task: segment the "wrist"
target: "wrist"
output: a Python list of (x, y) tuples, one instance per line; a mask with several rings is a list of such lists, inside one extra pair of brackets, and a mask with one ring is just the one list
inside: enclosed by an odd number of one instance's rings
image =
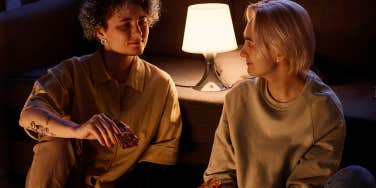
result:
[(66, 137), (73, 138), (79, 138), (78, 133), (78, 131), (77, 131), (80, 126), (79, 124), (69, 121), (67, 124), (67, 131), (66, 135), (67, 133)]

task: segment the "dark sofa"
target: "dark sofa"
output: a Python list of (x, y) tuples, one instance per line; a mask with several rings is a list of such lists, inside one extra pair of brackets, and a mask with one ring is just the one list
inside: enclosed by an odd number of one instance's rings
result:
[[(82, 36), (82, 32), (76, 17), (79, 4), (79, 0), (40, 0), (17, 9), (0, 12), (0, 57), (1, 83), (0, 134), (0, 187), (23, 187), (24, 178), (32, 158), (32, 147), (35, 142), (27, 136), (18, 124), (19, 113), (32, 87), (33, 82), (49, 68), (64, 59), (89, 53), (95, 49), (95, 44), (85, 41)], [(347, 122), (347, 135), (343, 161), (343, 165), (356, 164), (365, 166), (376, 174), (376, 156), (373, 151), (372, 145), (376, 142), (375, 134), (376, 130), (376, 100), (371, 98), (371, 87), (376, 85), (375, 64), (371, 56), (375, 51), (376, 27), (374, 22), (376, 14), (373, 10), (376, 5), (375, 0), (365, 0), (355, 3), (349, 0), (317, 0), (313, 1), (305, 0), (298, 0), (308, 10), (312, 18), (315, 29), (317, 41), (317, 49), (314, 69), (319, 72), (323, 79), (333, 87), (342, 101)], [(193, 84), (199, 80), (204, 68), (203, 59), (200, 55), (187, 54), (181, 51), (187, 5), (197, 3), (219, 2), (230, 4), (238, 45), (242, 44), (242, 34), (245, 23), (243, 15), (248, 1), (230, 0), (190, 0), (184, 1), (162, 0), (163, 5), (161, 21), (151, 31), (148, 46), (143, 57), (171, 74), (176, 83)], [(177, 86), (184, 126), (181, 144), (180, 160), (173, 177), (176, 182), (184, 182), (180, 187), (196, 187), (201, 181), (201, 175), (208, 161), (214, 132), (220, 116), (225, 92), (201, 93), (188, 88)]]

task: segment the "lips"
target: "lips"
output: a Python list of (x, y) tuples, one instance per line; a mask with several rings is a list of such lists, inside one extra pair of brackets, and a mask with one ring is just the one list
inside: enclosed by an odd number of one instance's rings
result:
[(140, 41), (130, 41), (129, 40), (128, 45), (140, 45), (143, 43)]
[(136, 46), (142, 45), (143, 41), (141, 39), (137, 38), (133, 39), (128, 40), (128, 45), (138, 45)]

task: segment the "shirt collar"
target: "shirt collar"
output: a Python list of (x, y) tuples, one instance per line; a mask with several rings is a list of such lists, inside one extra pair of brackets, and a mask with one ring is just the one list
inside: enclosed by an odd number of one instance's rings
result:
[(139, 91), (142, 92), (144, 88), (144, 85), (146, 73), (145, 62), (143, 62), (143, 60), (138, 57), (137, 56), (134, 62), (133, 60), (131, 67), (128, 78), (127, 79), (126, 84), (134, 89)]
[[(128, 86), (140, 92), (143, 92), (146, 72), (145, 66), (143, 60), (138, 57), (137, 56), (133, 62), (132, 62), (129, 74), (127, 79), (125, 83)], [(96, 84), (103, 84), (112, 79), (105, 67), (102, 54), (100, 49), (98, 49), (93, 55), (92, 63), (91, 64), (93, 74), (94, 72), (93, 78)]]

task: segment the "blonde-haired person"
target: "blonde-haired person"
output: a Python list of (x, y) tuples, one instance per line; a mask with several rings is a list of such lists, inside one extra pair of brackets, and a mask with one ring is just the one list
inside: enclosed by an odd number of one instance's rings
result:
[[(149, 29), (159, 18), (160, 6), (160, 0), (118, 0), (114, 1), (92, 0), (83, 0), (79, 18), (86, 38), (99, 41), (99, 47), (95, 53), (88, 55), (69, 59), (50, 69), (47, 74), (36, 81), (33, 89), (20, 115), (20, 125), (33, 134), (37, 132), (40, 142), (34, 146), (34, 158), (26, 179), (26, 187), (36, 188), (83, 187), (166, 187), (169, 181), (163, 179), (168, 171), (168, 166), (176, 164), (179, 140), (182, 128), (181, 118), (176, 89), (170, 76), (155, 66), (139, 58), (143, 52), (148, 39)], [(137, 146), (123, 149), (116, 138), (120, 131), (116, 124), (115, 120), (121, 121), (129, 125), (139, 138)]]
[(241, 82), (226, 95), (221, 118), (216, 131), (209, 164), (204, 174), (204, 182), (211, 182), (215, 179), (223, 183), (222, 187), (257, 188), (279, 188), (284, 187), (293, 188), (323, 187), (328, 178), (339, 169), (345, 137), (345, 122), (341, 104), (336, 95), (310, 68), (314, 58), (315, 40), (313, 28), (310, 17), (305, 9), (297, 3), (287, 0), (263, 0), (247, 6), (246, 13), (247, 24), (244, 33), (244, 44), (239, 54), (246, 59), (248, 73), (256, 77)]

